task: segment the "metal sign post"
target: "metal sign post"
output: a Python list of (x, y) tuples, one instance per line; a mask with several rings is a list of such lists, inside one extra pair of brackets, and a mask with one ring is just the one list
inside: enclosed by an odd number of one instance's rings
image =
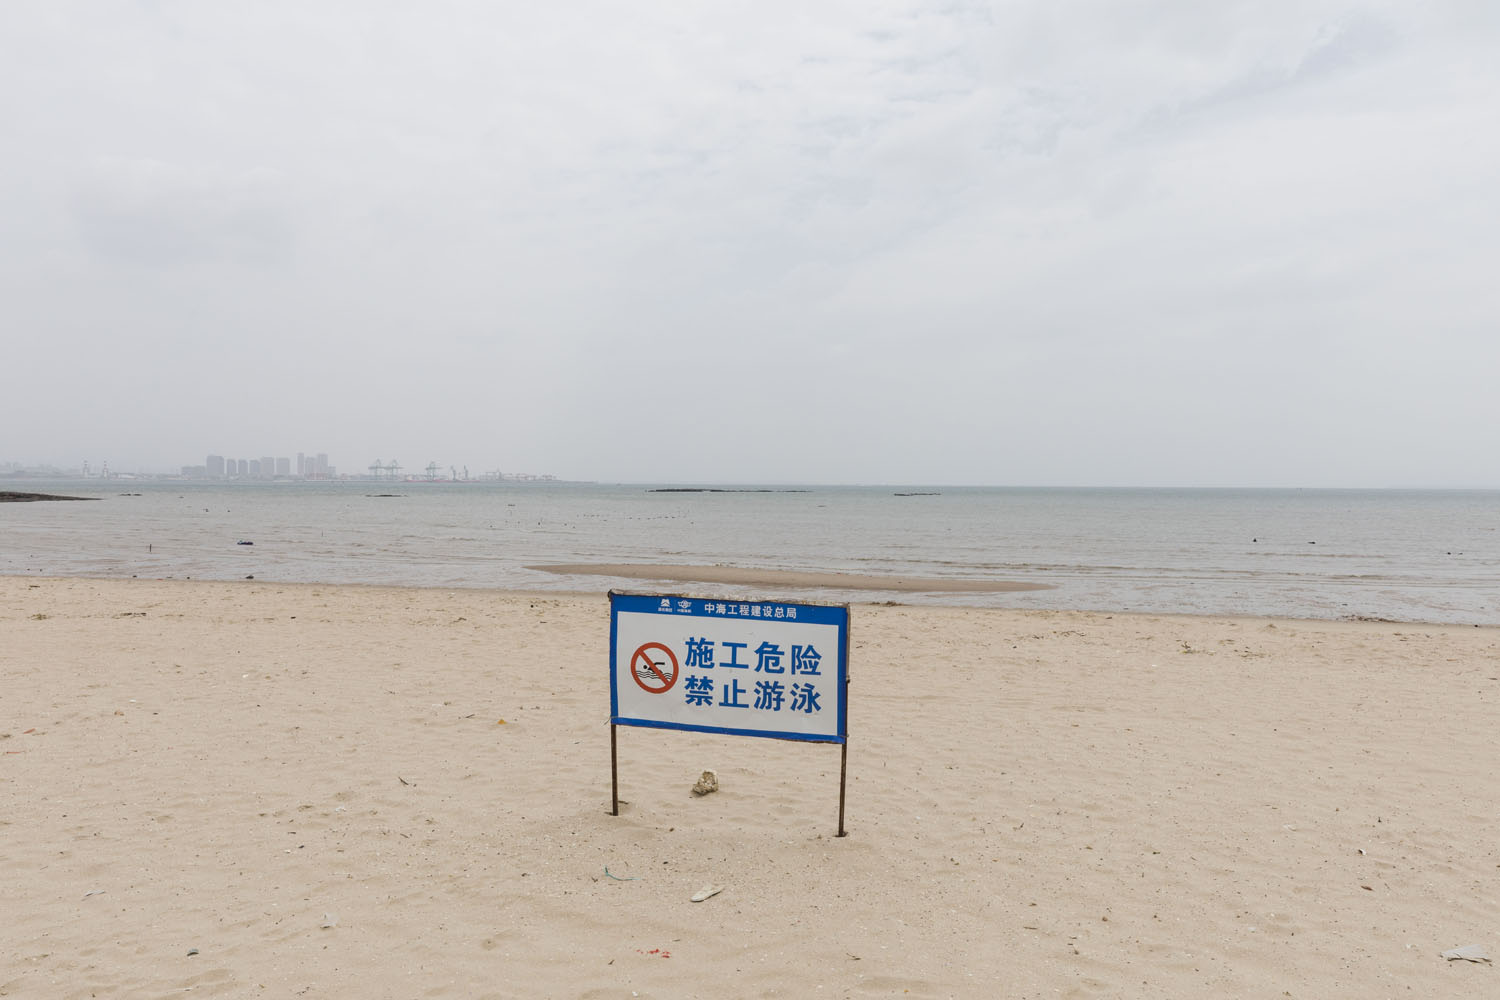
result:
[(617, 729), (621, 725), (841, 744), (838, 833), (843, 838), (847, 766), (847, 720), (849, 608), (845, 605), (808, 604), (779, 601), (735, 601), (667, 595), (637, 595), (611, 591), (610, 659), (612, 815), (619, 815)]
[(615, 723), (611, 721), (610, 732), (612, 790), (612, 806), (611, 815), (619, 816), (617, 748), (616, 733), (617, 727)]

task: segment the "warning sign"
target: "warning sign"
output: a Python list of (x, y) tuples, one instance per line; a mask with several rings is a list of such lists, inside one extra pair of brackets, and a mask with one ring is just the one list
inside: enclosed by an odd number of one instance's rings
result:
[(838, 743), (845, 742), (848, 632), (848, 607), (775, 601), (725, 601), (667, 595), (611, 594), (611, 722), (618, 724)]
[(679, 668), (676, 656), (669, 647), (657, 642), (650, 642), (640, 646), (631, 657), (630, 670), (636, 682), (642, 689), (651, 694), (662, 694), (670, 691), (677, 681)]
[(612, 815), (620, 815), (616, 728), (631, 726), (841, 744), (838, 836), (844, 836), (849, 636), (849, 607), (773, 600), (736, 601), (677, 595), (622, 594), (610, 591), (610, 723)]

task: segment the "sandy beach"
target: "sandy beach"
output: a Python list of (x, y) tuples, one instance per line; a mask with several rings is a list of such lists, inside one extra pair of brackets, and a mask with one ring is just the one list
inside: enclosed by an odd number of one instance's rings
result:
[[(1500, 969), (1439, 954), (1476, 943), (1500, 960), (1500, 750), (1500, 631), (1480, 627), (853, 605), (846, 838), (835, 838), (839, 761), (837, 747), (629, 728), (619, 730), (622, 815), (609, 816), (608, 606), (604, 596), (278, 584), (0, 577), (0, 790), (0, 997), (93, 997), (1496, 997)], [(694, 798), (690, 786), (709, 767), (719, 774), (719, 792)], [(724, 890), (700, 904), (689, 898), (710, 883)]]

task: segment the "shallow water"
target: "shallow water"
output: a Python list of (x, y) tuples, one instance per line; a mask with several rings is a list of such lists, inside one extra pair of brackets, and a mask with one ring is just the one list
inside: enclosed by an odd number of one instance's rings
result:
[(1500, 491), (1168, 490), (820, 487), (770, 492), (657, 492), (643, 485), (557, 484), (294, 483), (229, 485), (192, 482), (24, 481), (8, 488), (98, 497), (97, 503), (0, 503), (0, 573), (13, 574), (190, 578), (552, 590), (631, 589), (754, 597), (743, 589), (695, 583), (665, 586), (536, 572), (526, 565), (575, 562), (688, 563), (1040, 582), (1056, 589), (1022, 593), (932, 595), (780, 591), (792, 598), (995, 606), (1500, 624)]

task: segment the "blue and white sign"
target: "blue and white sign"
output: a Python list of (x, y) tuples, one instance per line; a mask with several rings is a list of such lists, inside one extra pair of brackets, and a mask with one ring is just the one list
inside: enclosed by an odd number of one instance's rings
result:
[(611, 592), (611, 722), (617, 724), (835, 743), (846, 740), (847, 647), (849, 612), (847, 606), (619, 594)]

